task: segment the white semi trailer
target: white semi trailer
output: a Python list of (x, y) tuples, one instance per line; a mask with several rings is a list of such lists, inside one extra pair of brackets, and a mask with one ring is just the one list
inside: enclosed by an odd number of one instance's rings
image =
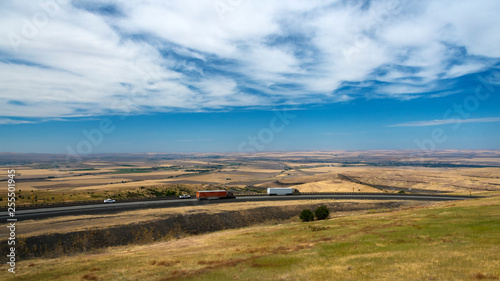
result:
[(299, 194), (299, 192), (297, 189), (289, 188), (267, 188), (267, 195), (290, 195)]

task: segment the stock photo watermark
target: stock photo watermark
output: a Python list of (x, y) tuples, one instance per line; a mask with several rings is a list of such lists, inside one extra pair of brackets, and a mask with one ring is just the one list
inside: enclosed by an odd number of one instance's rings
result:
[(238, 147), (238, 152), (254, 152), (263, 151), (266, 147), (266, 145), (270, 144), (274, 140), (275, 134), (279, 133), (285, 130), (286, 126), (290, 124), (290, 120), (294, 119), (297, 115), (290, 114), (288, 109), (284, 108), (281, 110), (274, 109), (275, 116), (271, 118), (267, 127), (260, 129), (257, 135), (249, 136), (246, 141), (241, 142)]
[(7, 228), (9, 233), (8, 236), (7, 243), (9, 247), (9, 253), (7, 256), (8, 271), (15, 274), (16, 266), (16, 225), (17, 219), (15, 218), (16, 206), (15, 199), (16, 201), (16, 183), (15, 176), (16, 171), (13, 169), (7, 171), (8, 181), (7, 190), (8, 188), (8, 201), (7, 210), (9, 217), (7, 220)]
[(154, 68), (147, 66), (142, 67), (138, 66), (138, 68), (143, 70), (146, 73), (141, 81), (140, 86), (134, 85), (127, 96), (113, 103), (112, 108), (116, 111), (122, 113), (119, 118), (122, 120), (126, 119), (130, 114), (132, 112), (138, 108), (138, 104), (146, 99), (148, 91), (153, 91), (158, 89), (158, 85), (161, 79), (160, 76), (161, 70), (158, 65)]
[(212, 3), (214, 9), (218, 16), (220, 20), (224, 20), (227, 13), (230, 13), (236, 10), (245, 0), (213, 0)]
[(385, 26), (387, 26), (392, 22), (394, 17), (401, 13), (401, 0), (395, 0), (397, 1), (392, 1), (381, 10), (371, 12), (369, 21), (363, 27), (363, 32), (359, 34), (354, 35), (349, 45), (342, 48), (342, 52), (347, 62), (350, 63), (352, 62), (352, 56), (360, 52), (367, 47), (370, 40), (370, 33), (374, 34)]
[[(92, 153), (96, 147), (100, 146), (105, 139), (105, 136), (115, 132), (116, 127), (112, 120), (108, 118), (100, 119), (98, 127), (90, 130), (83, 129), (81, 132), (84, 138), (77, 143), (74, 147), (69, 145), (66, 146), (66, 163), (72, 163), (83, 161), (83, 157)], [(146, 74), (143, 78), (140, 86), (136, 86), (132, 88), (129, 95), (124, 98), (117, 101), (113, 105), (113, 109), (122, 113), (119, 117), (121, 120), (125, 120), (130, 114), (134, 110), (138, 107), (138, 104), (147, 97), (147, 91), (157, 90), (160, 79), (160, 72), (159, 68), (153, 69), (149, 67), (144, 67), (143, 69)], [(62, 171), (59, 167), (58, 172)]]
[(113, 132), (116, 128), (111, 120), (107, 118), (103, 118), (105, 119), (100, 120), (98, 128), (88, 131), (84, 129), (82, 133), (86, 138), (77, 143), (76, 148), (71, 147), (70, 145), (66, 146), (67, 155), (66, 160), (68, 163), (71, 162), (71, 158), (74, 158), (78, 162), (82, 161), (82, 156), (92, 153), (93, 149), (98, 146), (102, 144), (105, 135)]
[(33, 13), (31, 17), (27, 18), (25, 17), (21, 18), (22, 24), (19, 30), (15, 32), (9, 32), (7, 35), (10, 44), (14, 51), (18, 52), (20, 47), (28, 43), (39, 35), (41, 29), (45, 27), (49, 24), (51, 19), (52, 19), (58, 15), (62, 9), (62, 6), (68, 5), (70, 1), (68, 0), (48, 0), (44, 1), (39, 1), (37, 11)]
[[(489, 99), (496, 91), (494, 84), (498, 84), (500, 81), (489, 81), (482, 77), (477, 75), (478, 84), (475, 89), (473, 94), (471, 94), (464, 98), (462, 102), (454, 104), (443, 113), (443, 119), (439, 121), (443, 124), (453, 124), (451, 131), (457, 131), (465, 121), (467, 119), (471, 117), (473, 112), (477, 111), (479, 108), (481, 103)], [(439, 127), (432, 130), (430, 137), (423, 139), (415, 139), (415, 143), (419, 150), (418, 154), (411, 157), (412, 158), (418, 157), (422, 160), (425, 155), (425, 152), (436, 149), (438, 144), (443, 144), (449, 139), (448, 134), (450, 132), (441, 127)]]

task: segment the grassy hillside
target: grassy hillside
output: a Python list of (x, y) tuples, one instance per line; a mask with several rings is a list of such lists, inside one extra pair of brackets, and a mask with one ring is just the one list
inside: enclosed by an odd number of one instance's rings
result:
[(326, 221), (303, 223), (299, 222), (272, 226), (262, 226), (226, 231), (140, 246), (118, 247), (90, 255), (80, 255), (55, 259), (35, 259), (18, 263), (17, 275), (8, 274), (4, 264), (0, 273), (0, 279), (5, 280), (208, 280), (495, 280), (500, 279), (500, 197), (455, 202), (439, 203), (430, 206), (413, 208), (408, 210), (335, 217)]

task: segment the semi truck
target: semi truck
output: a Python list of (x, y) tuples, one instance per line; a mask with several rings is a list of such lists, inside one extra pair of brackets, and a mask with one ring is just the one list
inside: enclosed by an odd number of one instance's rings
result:
[(209, 191), (197, 191), (196, 196), (198, 200), (221, 199), (232, 199), (236, 198), (232, 192), (224, 190), (211, 190)]
[(267, 195), (295, 195), (299, 194), (299, 191), (297, 189), (291, 188), (267, 188)]

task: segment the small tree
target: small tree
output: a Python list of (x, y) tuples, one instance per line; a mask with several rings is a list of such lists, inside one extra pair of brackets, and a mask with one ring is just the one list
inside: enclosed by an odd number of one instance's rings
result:
[(308, 209), (304, 209), (300, 214), (300, 218), (303, 222), (312, 221), (314, 220), (314, 215), (312, 211)]
[(326, 206), (321, 206), (317, 208), (314, 213), (317, 220), (322, 220), (328, 218), (329, 214), (329, 211)]

